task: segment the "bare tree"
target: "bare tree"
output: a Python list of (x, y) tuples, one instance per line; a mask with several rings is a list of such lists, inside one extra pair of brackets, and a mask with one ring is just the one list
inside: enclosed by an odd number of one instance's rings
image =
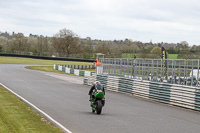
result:
[(98, 42), (98, 44), (96, 46), (96, 52), (99, 53), (103, 53), (104, 54), (109, 55), (110, 50), (109, 47), (108, 43), (104, 41), (102, 41)]
[[(94, 55), (94, 47), (93, 42), (90, 38), (90, 40), (88, 40), (85, 42), (83, 43), (82, 41), (82, 45), (84, 46), (83, 50), (84, 56), (85, 58), (89, 58), (89, 59), (94, 57), (95, 53)], [(85, 44), (84, 45), (84, 43), (85, 43)]]
[(177, 48), (180, 49), (184, 49), (185, 50), (189, 48), (189, 45), (187, 41), (181, 41), (181, 42), (177, 44)]
[(30, 37), (28, 38), (29, 52), (31, 52), (38, 53), (39, 51), (38, 52), (37, 38), (35, 37)]
[(121, 58), (122, 52), (121, 54), (120, 47), (121, 46), (114, 44), (112, 41), (109, 47), (110, 51), (110, 57), (113, 58), (113, 57), (116, 58)]
[(74, 53), (78, 53), (80, 50), (80, 46), (78, 42), (79, 38), (73, 31), (69, 30), (68, 30), (64, 28), (59, 31), (59, 33), (55, 34), (52, 40), (52, 45), (56, 52), (60, 52), (58, 53), (63, 56), (69, 57), (70, 54)]
[(6, 50), (8, 46), (7, 47), (7, 43), (8, 39), (2, 36), (0, 36), (0, 51), (4, 50), (2, 49)]
[(15, 51), (21, 54), (25, 54), (23, 53), (28, 51), (28, 46), (29, 48), (28, 43), (28, 39), (26, 37), (25, 38), (23, 34), (14, 34), (14, 38), (13, 38), (9, 41), (11, 50), (14, 51)]

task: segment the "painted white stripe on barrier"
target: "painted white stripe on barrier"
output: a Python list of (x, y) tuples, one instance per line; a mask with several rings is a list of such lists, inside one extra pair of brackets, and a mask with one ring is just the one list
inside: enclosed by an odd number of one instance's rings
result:
[(178, 91), (189, 92), (195, 92), (196, 89), (195, 88), (191, 88), (182, 86), (178, 86), (174, 85), (170, 88), (173, 89), (174, 89)]
[(62, 71), (62, 66), (60, 64), (58, 67), (59, 72), (60, 71)]
[(92, 76), (88, 77), (88, 85), (93, 85), (93, 84), (96, 80), (96, 74), (95, 74)]
[(195, 109), (195, 93), (194, 88), (192, 88), (190, 89), (189, 87), (185, 88), (179, 86), (173, 85), (172, 86), (170, 89), (171, 90), (170, 97), (170, 104), (184, 107), (188, 108)]
[(117, 92), (118, 92), (119, 78), (111, 76), (108, 76), (107, 79), (107, 87), (106, 85), (107, 89), (107, 90), (111, 90)]
[(133, 82), (133, 95), (140, 96), (147, 98), (149, 98), (149, 92), (150, 86), (150, 82), (146, 82), (135, 80)]
[(74, 74), (79, 76), (79, 70), (74, 69)]
[(71, 131), (66, 128), (62, 125), (47, 114), (43, 111), (41, 110), (37, 107), (22, 97), (7, 87), (1, 83), (0, 84), (2, 86), (12, 93), (26, 103), (30, 106), (32, 107), (45, 117), (50, 121), (55, 124), (55, 125), (59, 127), (64, 131), (68, 133), (73, 133)]
[(85, 77), (89, 77), (91, 74), (91, 72), (89, 71), (85, 71)]
[(70, 73), (70, 70), (71, 68), (66, 67), (65, 70), (66, 73)]

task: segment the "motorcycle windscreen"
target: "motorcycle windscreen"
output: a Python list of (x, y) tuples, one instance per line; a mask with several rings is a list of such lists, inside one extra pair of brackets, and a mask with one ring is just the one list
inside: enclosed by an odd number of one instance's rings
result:
[(100, 99), (104, 98), (104, 93), (102, 92), (98, 92), (94, 95), (96, 99), (97, 98), (101, 98)]

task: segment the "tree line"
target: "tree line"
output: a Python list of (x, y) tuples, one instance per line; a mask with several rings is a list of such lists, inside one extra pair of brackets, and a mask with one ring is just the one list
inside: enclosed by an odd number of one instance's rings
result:
[(13, 34), (8, 37), (4, 36), (0, 32), (0, 52), (8, 53), (23, 54), (34, 55), (45, 56), (62, 57), (73, 58), (77, 58), (94, 59), (96, 53), (101, 53), (105, 54), (109, 58), (122, 58), (124, 54), (131, 54), (137, 56), (137, 58), (161, 58), (161, 47), (165, 48), (168, 54), (178, 54), (178, 58), (183, 59), (200, 59), (199, 52), (200, 54), (200, 46), (196, 45), (191, 46), (185, 41), (176, 44), (172, 43), (156, 43), (148, 42), (150, 43), (145, 43), (138, 41), (132, 41), (131, 39), (119, 40), (110, 41), (100, 40), (93, 40), (88, 37), (84, 39), (79, 37), (78, 35), (71, 30), (65, 28), (62, 29), (52, 37), (38, 36), (31, 36), (27, 37), (22, 34)]

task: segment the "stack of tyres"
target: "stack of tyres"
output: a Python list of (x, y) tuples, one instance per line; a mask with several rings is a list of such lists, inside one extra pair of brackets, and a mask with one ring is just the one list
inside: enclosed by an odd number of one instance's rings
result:
[(81, 71), (80, 69), (79, 74), (79, 76), (85, 76), (85, 71)]
[(70, 70), (70, 74), (74, 74), (74, 69), (72, 67)]
[(118, 90), (119, 92), (124, 93), (132, 94), (133, 84), (133, 80), (128, 78), (121, 77), (119, 81), (119, 85)]

